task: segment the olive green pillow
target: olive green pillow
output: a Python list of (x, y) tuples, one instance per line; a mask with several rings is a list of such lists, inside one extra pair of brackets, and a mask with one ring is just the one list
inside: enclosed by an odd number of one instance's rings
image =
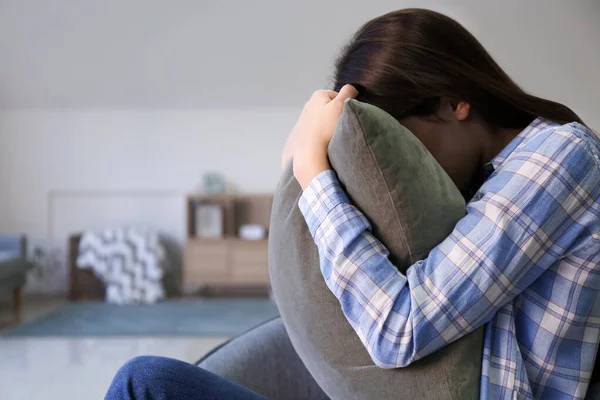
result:
[[(295, 349), (314, 378), (332, 400), (422, 399), (476, 399), (479, 395), (483, 332), (482, 328), (405, 368), (386, 370), (376, 367), (363, 345), (342, 312), (339, 302), (326, 286), (320, 271), (318, 251), (297, 205), (301, 192), (290, 165), (285, 168), (275, 195), (271, 221), (269, 245), (269, 262), (272, 288), (283, 320)], [(371, 221), (374, 234), (390, 249), (392, 262), (403, 272), (416, 261), (427, 257), (429, 251), (450, 234), (457, 221), (465, 215), (464, 199), (448, 176), (418, 139), (390, 115), (371, 105), (348, 100), (328, 151), (331, 164), (353, 202)]]

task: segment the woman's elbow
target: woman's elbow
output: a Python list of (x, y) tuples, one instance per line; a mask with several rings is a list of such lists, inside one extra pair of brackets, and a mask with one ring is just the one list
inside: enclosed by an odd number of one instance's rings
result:
[(411, 349), (401, 347), (389, 348), (393, 346), (373, 346), (369, 351), (372, 360), (377, 367), (384, 369), (390, 369), (403, 368), (408, 366), (416, 360)]

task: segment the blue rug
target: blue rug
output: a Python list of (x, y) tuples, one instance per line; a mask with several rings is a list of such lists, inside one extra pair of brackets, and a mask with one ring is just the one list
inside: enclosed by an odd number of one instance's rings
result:
[(127, 305), (123, 306), (94, 302), (71, 303), (37, 320), (7, 329), (0, 334), (2, 338), (19, 337), (36, 337), (111, 336), (231, 336), (239, 334), (267, 320), (279, 315), (277, 308), (273, 301), (266, 299), (210, 299), (208, 300), (172, 300), (152, 305)]

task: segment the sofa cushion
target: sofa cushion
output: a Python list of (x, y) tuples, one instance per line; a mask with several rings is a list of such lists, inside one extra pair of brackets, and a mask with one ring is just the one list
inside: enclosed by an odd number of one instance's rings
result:
[[(383, 370), (375, 366), (369, 355), (343, 314), (338, 301), (328, 289), (320, 272), (318, 251), (297, 205), (301, 192), (290, 163), (284, 170), (274, 198), (269, 244), (269, 263), (273, 291), (292, 344), (310, 372), (330, 398), (343, 400), (356, 399), (451, 399), (478, 398), (481, 368), (483, 328), (402, 369)], [(448, 176), (417, 138), (388, 114), (373, 106), (350, 99), (346, 104), (329, 149), (330, 162), (353, 202), (371, 221), (374, 234), (390, 249), (392, 262), (403, 272), (415, 262), (426, 257), (431, 248), (448, 236), (457, 222), (465, 213), (465, 204), (461, 195)]]
[(11, 258), (0, 261), (0, 291), (11, 290), (23, 286), (26, 281), (27, 272), (33, 267), (33, 264), (20, 258)]

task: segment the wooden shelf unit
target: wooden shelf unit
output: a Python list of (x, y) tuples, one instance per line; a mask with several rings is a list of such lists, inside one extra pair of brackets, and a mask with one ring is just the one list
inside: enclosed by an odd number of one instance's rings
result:
[[(268, 240), (245, 240), (238, 238), (239, 227), (245, 224), (259, 224), (268, 229), (273, 199), (273, 194), (218, 194), (214, 195), (188, 195), (186, 202), (187, 236), (184, 252), (183, 287), (182, 293), (198, 292), (205, 293), (220, 291), (230, 294), (239, 293), (268, 293), (269, 283), (267, 254)], [(223, 211), (223, 225), (224, 235), (220, 238), (204, 238), (196, 236), (195, 211), (197, 204), (209, 204), (219, 205)]]

